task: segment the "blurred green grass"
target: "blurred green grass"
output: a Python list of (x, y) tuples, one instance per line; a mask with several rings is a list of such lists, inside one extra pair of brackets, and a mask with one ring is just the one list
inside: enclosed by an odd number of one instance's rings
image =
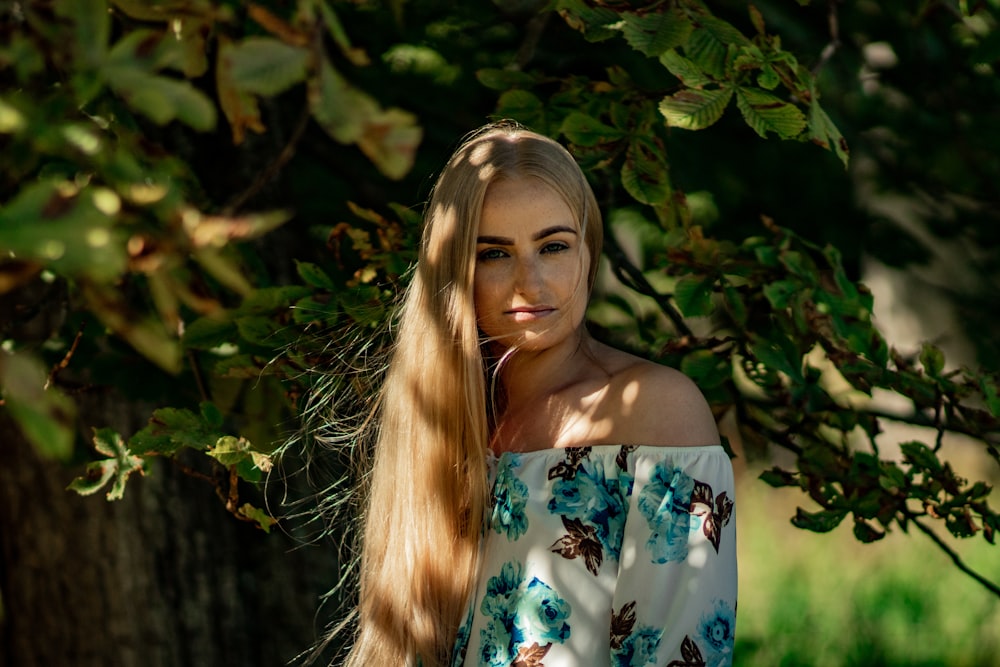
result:
[[(905, 535), (897, 530), (879, 542), (865, 545), (855, 541), (848, 520), (829, 534), (814, 534), (795, 528), (788, 522), (797, 504), (811, 510), (811, 501), (796, 490), (770, 488), (755, 478), (759, 471), (745, 470), (740, 480), (737, 524), (740, 565), (740, 591), (734, 667), (1000, 667), (1000, 599), (956, 568), (949, 558), (916, 529)], [(981, 536), (967, 540), (947, 540), (966, 563), (994, 582), (1000, 583), (1000, 545), (990, 546)], [(934, 530), (948, 538), (940, 524)], [(991, 504), (996, 504), (998, 493), (994, 491)]]

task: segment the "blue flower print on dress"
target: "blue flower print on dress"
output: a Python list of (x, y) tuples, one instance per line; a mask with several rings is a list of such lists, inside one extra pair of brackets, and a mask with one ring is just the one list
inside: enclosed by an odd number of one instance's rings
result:
[(552, 644), (565, 642), (570, 637), (570, 626), (568, 622), (571, 612), (570, 604), (563, 599), (548, 585), (536, 577), (529, 582), (524, 581), (522, 565), (514, 560), (503, 564), (499, 575), (489, 578), (480, 608), (487, 621), (485, 627), (480, 630), (480, 664), (492, 667), (505, 667), (518, 660), (519, 655), (533, 655), (535, 667), (544, 667), (540, 661)]
[(562, 643), (569, 637), (570, 629), (567, 620), (570, 614), (570, 605), (549, 586), (536, 577), (528, 583), (519, 602), (515, 619), (516, 637), (526, 644), (526, 639), (542, 643)]
[(492, 667), (505, 667), (510, 664), (512, 655), (511, 650), (513, 644), (510, 631), (499, 619), (491, 619), (480, 632), (480, 664)]
[(612, 667), (642, 667), (656, 662), (656, 655), (662, 635), (662, 630), (649, 626), (636, 627), (635, 601), (623, 605), (619, 612), (612, 614), (610, 650)]
[(516, 596), (519, 588), (523, 581), (522, 565), (515, 561), (509, 561), (503, 565), (499, 574), (489, 578), (485, 594), (479, 610), (487, 617), (501, 620), (507, 627), (511, 627), (513, 623), (513, 611), (517, 604)]
[(509, 454), (504, 457), (498, 470), (493, 492), (494, 500), (491, 522), (493, 530), (499, 534), (505, 534), (510, 541), (515, 541), (527, 531), (528, 523), (525, 511), (528, 495), (527, 486), (516, 476), (515, 469), (520, 466), (520, 457), (516, 454)]
[(646, 545), (654, 563), (680, 562), (687, 558), (689, 533), (700, 526), (700, 521), (692, 528), (690, 508), (692, 495), (696, 482), (680, 468), (658, 464), (654, 469), (651, 479), (641, 492), (638, 501), (638, 508), (647, 521), (651, 533)]
[(467, 653), (474, 613), (474, 608), (470, 605), (465, 619), (457, 632), (451, 659), (450, 667), (460, 667), (464, 664)]
[[(568, 535), (555, 543), (552, 550), (569, 558), (579, 557), (583, 553), (592, 555), (587, 561), (588, 568), (594, 575), (605, 556), (616, 561), (619, 557), (627, 507), (627, 498), (632, 486), (632, 478), (625, 470), (606, 474), (602, 458), (585, 464), (579, 463), (572, 469), (572, 476), (553, 475), (554, 467), (549, 476), (559, 477), (552, 488), (552, 498), (548, 504), (549, 511), (562, 517)], [(581, 549), (579, 545), (581, 538), (589, 542)], [(594, 554), (594, 546), (599, 547), (599, 553)]]
[(725, 600), (717, 600), (713, 610), (703, 615), (697, 631), (698, 641), (704, 650), (705, 664), (709, 667), (725, 667), (732, 664), (736, 615), (732, 607)]

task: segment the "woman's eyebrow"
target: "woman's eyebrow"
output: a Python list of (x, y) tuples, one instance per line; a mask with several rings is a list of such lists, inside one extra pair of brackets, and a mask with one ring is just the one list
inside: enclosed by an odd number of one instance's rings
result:
[(577, 230), (570, 226), (566, 225), (555, 225), (541, 230), (532, 237), (534, 241), (537, 241), (554, 234), (563, 232), (570, 233), (574, 235), (578, 234)]
[(477, 236), (477, 244), (502, 245), (508, 246), (514, 245), (514, 240), (508, 237), (492, 236)]
[[(561, 233), (569, 233), (574, 235), (578, 235), (578, 231), (569, 225), (555, 225), (541, 230), (532, 236), (532, 240), (537, 241), (554, 234)], [(509, 237), (495, 236), (484, 236), (477, 236), (477, 244), (502, 245), (510, 246), (515, 244), (514, 239)]]

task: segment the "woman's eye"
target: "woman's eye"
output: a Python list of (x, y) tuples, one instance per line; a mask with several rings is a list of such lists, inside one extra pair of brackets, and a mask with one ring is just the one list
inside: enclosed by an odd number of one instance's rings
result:
[(569, 245), (564, 242), (551, 242), (542, 247), (542, 253), (556, 253), (564, 251), (569, 249)]
[(492, 248), (481, 251), (478, 255), (478, 259), (483, 260), (490, 260), (499, 259), (505, 257), (506, 253), (502, 250), (497, 248)]

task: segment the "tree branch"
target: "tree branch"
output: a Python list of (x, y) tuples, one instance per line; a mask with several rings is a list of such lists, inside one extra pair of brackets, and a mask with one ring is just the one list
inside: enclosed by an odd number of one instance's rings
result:
[(913, 516), (909, 515), (910, 521), (915, 525), (933, 541), (952, 561), (957, 568), (972, 578), (988, 590), (998, 597), (1000, 597), (1000, 586), (986, 578), (964, 563), (960, 556), (931, 529), (923, 524)]
[(281, 151), (271, 164), (261, 171), (250, 186), (230, 200), (223, 210), (224, 215), (231, 215), (240, 209), (266, 185), (273, 180), (294, 155), (296, 148), (304, 133), (310, 117), (309, 105), (305, 105), (297, 123), (289, 139)]
[(679, 334), (683, 336), (693, 336), (693, 333), (684, 321), (682, 316), (670, 302), (671, 295), (659, 293), (646, 279), (639, 268), (630, 262), (612, 235), (608, 233), (605, 237), (605, 253), (611, 262), (611, 266), (615, 275), (623, 284), (637, 292), (654, 300), (660, 309), (670, 320)]
[(821, 52), (819, 60), (812, 70), (813, 76), (817, 75), (820, 70), (822, 70), (841, 46), (839, 26), (839, 16), (837, 8), (838, 0), (828, 0), (828, 21), (830, 40), (825, 46)]

